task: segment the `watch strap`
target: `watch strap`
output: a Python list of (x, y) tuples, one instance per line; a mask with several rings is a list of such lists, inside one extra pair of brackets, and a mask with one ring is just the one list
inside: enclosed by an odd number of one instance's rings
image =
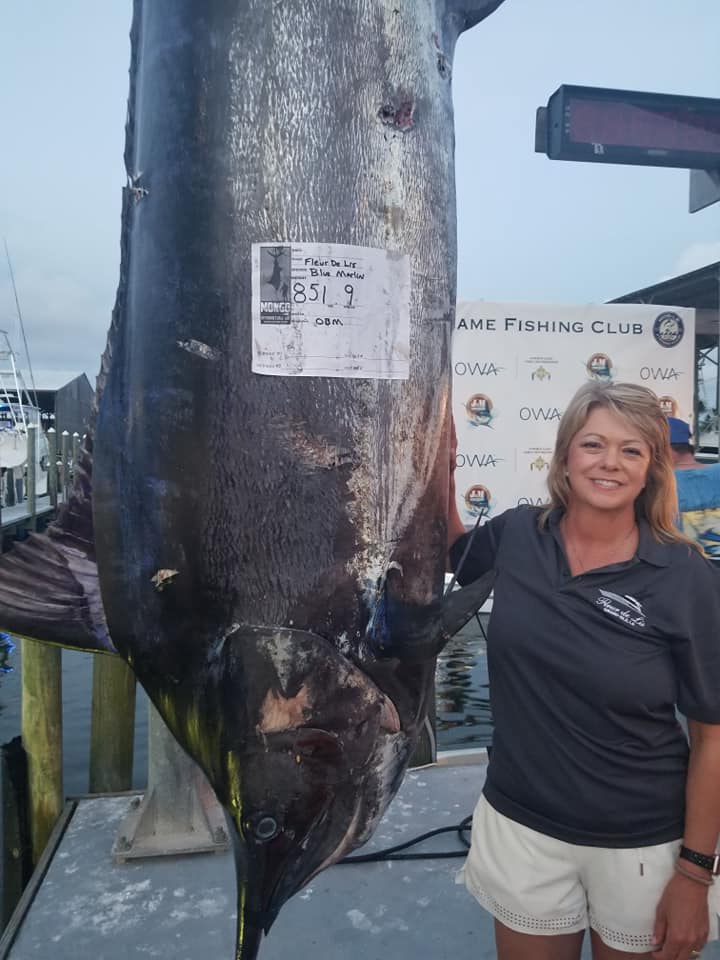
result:
[(710, 871), (713, 876), (717, 876), (720, 872), (720, 854), (716, 853), (712, 854), (703, 854), (681, 845), (679, 853), (679, 857), (702, 868)]

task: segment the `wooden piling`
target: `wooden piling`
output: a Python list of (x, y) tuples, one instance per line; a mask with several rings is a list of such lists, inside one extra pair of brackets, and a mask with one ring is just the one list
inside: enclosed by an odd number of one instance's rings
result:
[(26, 638), (22, 638), (22, 716), (21, 725), (23, 745), (28, 759), (28, 784), (30, 799), (30, 831), (32, 842), (33, 863), (37, 863), (55, 823), (63, 808), (62, 717), (61, 649)]
[(94, 656), (89, 781), (90, 793), (116, 792), (131, 789), (132, 784), (136, 689), (135, 676), (125, 662), (118, 657), (99, 654)]
[(57, 444), (57, 434), (54, 428), (51, 427), (47, 432), (48, 446), (48, 458), (49, 462), (48, 469), (48, 491), (51, 503), (54, 508), (57, 508), (58, 496)]

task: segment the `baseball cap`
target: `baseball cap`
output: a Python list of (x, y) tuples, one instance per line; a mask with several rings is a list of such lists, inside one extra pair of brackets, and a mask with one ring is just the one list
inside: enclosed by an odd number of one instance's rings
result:
[(688, 423), (680, 419), (673, 417), (667, 417), (668, 421), (670, 433), (670, 444), (687, 444), (691, 443), (691, 432)]

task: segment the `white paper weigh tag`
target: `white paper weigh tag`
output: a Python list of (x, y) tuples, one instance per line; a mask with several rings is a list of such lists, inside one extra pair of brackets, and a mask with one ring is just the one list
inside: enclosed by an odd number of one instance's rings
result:
[(294, 243), (277, 242), (252, 244), (252, 372), (277, 376), (314, 376), (383, 379), (408, 379), (409, 373), (410, 257), (383, 250), (342, 244)]

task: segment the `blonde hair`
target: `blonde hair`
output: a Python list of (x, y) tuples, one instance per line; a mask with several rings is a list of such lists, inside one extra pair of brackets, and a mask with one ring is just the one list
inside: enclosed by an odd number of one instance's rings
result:
[(656, 395), (648, 388), (634, 384), (592, 381), (580, 387), (573, 397), (561, 418), (547, 481), (551, 499), (541, 512), (538, 523), (541, 529), (545, 529), (551, 510), (567, 508), (571, 489), (566, 474), (568, 451), (572, 440), (585, 423), (594, 407), (605, 408), (630, 423), (650, 449), (650, 459), (645, 487), (635, 501), (635, 515), (646, 520), (655, 539), (660, 542), (677, 542), (690, 545), (702, 552), (699, 546), (680, 532), (675, 525), (678, 512), (677, 493), (669, 439), (669, 427)]

